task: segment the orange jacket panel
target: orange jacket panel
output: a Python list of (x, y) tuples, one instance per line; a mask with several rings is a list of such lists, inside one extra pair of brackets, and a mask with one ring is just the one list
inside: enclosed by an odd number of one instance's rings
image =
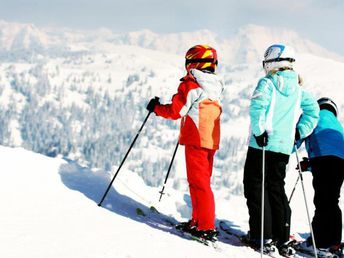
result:
[(200, 86), (191, 76), (185, 76), (178, 88), (178, 92), (173, 96), (171, 104), (163, 105), (157, 105), (154, 110), (157, 116), (161, 116), (165, 118), (175, 120), (182, 117), (179, 141), (180, 144), (185, 145), (192, 145), (209, 149), (218, 149), (220, 140), (220, 115), (222, 111), (219, 101), (213, 101), (208, 98), (205, 91)]

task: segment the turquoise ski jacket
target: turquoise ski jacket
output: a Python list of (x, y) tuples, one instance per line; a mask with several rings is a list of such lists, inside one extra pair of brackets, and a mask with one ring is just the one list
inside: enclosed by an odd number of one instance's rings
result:
[(332, 112), (325, 109), (320, 111), (320, 118), (317, 126), (311, 135), (305, 139), (305, 144), (307, 151), (308, 155), (310, 159), (318, 157), (327, 156), (335, 156), (344, 159), (344, 134), (343, 127), (335, 116)]
[(279, 71), (273, 74), (269, 74), (263, 78), (259, 80), (258, 84), (252, 96), (249, 111), (251, 123), (251, 130), (249, 146), (255, 148), (260, 149), (255, 140), (254, 135), (258, 136), (267, 131), (269, 137), (268, 144), (265, 149), (269, 151), (290, 155), (293, 149), (295, 138), (295, 129), (298, 128), (301, 138), (304, 138), (311, 134), (313, 130), (316, 126), (319, 118), (319, 107), (315, 99), (298, 84), (298, 74), (292, 70), (285, 70)]

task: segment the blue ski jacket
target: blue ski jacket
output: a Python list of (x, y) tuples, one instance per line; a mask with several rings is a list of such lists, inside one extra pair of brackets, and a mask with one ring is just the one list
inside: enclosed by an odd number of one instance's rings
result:
[(317, 126), (311, 135), (305, 139), (305, 144), (308, 155), (310, 159), (318, 157), (327, 156), (335, 156), (344, 159), (344, 132), (342, 126), (334, 114), (330, 111), (324, 109), (320, 111), (320, 118)]
[(260, 149), (255, 140), (254, 135), (258, 136), (267, 131), (268, 135), (268, 144), (265, 149), (269, 151), (290, 155), (292, 153), (295, 137), (295, 129), (298, 128), (301, 138), (304, 138), (311, 134), (316, 125), (319, 118), (319, 107), (315, 99), (298, 84), (298, 74), (292, 70), (279, 71), (273, 74), (269, 74), (263, 78), (259, 80), (258, 84), (253, 93), (249, 110), (251, 123), (251, 130), (249, 146), (255, 148)]

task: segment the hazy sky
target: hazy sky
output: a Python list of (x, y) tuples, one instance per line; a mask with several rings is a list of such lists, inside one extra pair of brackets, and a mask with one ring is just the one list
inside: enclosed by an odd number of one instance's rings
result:
[(331, 50), (344, 55), (344, 0), (207, 0), (118, 0), (0, 0), (0, 19), (12, 22), (32, 23), (38, 26), (47, 26), (51, 25), (86, 29), (91, 28), (106, 27), (116, 32), (121, 32), (148, 29), (157, 32), (172, 32), (191, 31), (199, 29), (208, 29), (216, 32), (221, 35), (226, 36), (236, 31), (238, 27), (248, 24), (288, 28), (296, 31), (303, 36), (312, 40)]

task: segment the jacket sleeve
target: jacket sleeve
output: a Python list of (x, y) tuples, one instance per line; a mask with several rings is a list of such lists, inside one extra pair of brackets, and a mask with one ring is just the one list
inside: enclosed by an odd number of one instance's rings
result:
[(311, 134), (314, 129), (317, 125), (319, 118), (319, 112), (320, 110), (317, 102), (313, 97), (312, 95), (307, 92), (303, 90), (302, 91), (302, 95), (301, 104), (302, 114), (296, 126), (299, 131), (300, 135), (301, 138), (305, 138)]
[(161, 105), (157, 105), (154, 110), (155, 114), (162, 117), (175, 120), (185, 116), (190, 109), (192, 105), (200, 96), (202, 90), (196, 83), (192, 82), (182, 82), (179, 87), (177, 94), (173, 95), (171, 104)]
[(264, 133), (266, 126), (266, 114), (271, 101), (272, 93), (272, 84), (267, 81), (268, 79), (263, 78), (259, 81), (257, 86), (251, 98), (251, 102), (250, 104), (249, 111), (251, 123), (251, 129), (254, 135), (258, 136)]

